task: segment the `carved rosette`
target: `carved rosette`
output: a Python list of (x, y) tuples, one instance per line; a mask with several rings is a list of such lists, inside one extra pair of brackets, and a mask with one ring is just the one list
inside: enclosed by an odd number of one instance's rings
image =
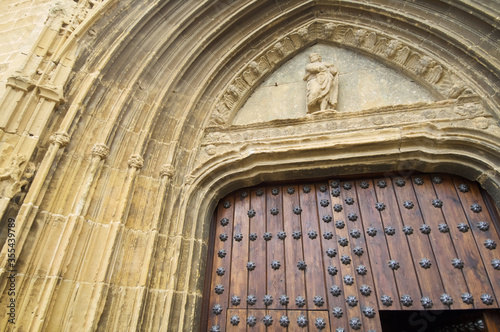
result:
[(141, 169), (143, 167), (144, 159), (139, 155), (131, 155), (128, 161), (128, 165), (130, 168), (134, 168), (137, 170)]
[(50, 143), (59, 145), (59, 147), (65, 147), (70, 141), (70, 137), (67, 133), (63, 132), (57, 132), (50, 136)]
[(95, 144), (92, 148), (91, 153), (92, 157), (98, 157), (102, 160), (106, 158), (109, 154), (109, 147), (108, 147), (104, 144)]

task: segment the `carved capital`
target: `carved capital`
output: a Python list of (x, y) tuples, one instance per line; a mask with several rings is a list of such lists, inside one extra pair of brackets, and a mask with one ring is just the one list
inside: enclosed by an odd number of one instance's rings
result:
[(144, 161), (144, 159), (139, 155), (133, 155), (129, 158), (128, 162), (128, 166), (132, 168), (141, 169), (143, 165)]
[(169, 164), (165, 164), (164, 166), (163, 164), (161, 171), (160, 170), (160, 175), (162, 178), (165, 177), (172, 178), (174, 174), (174, 170), (173, 166)]
[(99, 159), (104, 159), (108, 156), (109, 152), (109, 147), (108, 147), (104, 144), (95, 144), (92, 149), (91, 154), (93, 157), (97, 156), (101, 158)]
[(67, 133), (63, 132), (57, 132), (50, 136), (50, 141), (52, 144), (56, 144), (60, 146), (61, 147), (65, 147), (68, 143), (69, 145), (70, 137)]

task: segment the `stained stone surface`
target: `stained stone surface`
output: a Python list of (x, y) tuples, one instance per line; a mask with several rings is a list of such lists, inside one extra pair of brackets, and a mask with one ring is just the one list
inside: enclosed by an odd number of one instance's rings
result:
[(311, 47), (300, 53), (288, 61), (268, 78), (257, 88), (237, 114), (233, 122), (238, 125), (252, 123), (263, 122), (278, 119), (300, 118), (306, 115), (306, 83), (303, 79), (306, 65), (309, 61), (309, 53), (318, 52), (322, 57), (323, 62), (329, 62), (334, 64), (340, 72), (339, 83), (338, 112), (346, 112), (357, 111), (384, 106), (436, 101), (431, 93), (407, 77), (386, 66), (382, 63), (357, 52), (334, 46), (318, 44)]

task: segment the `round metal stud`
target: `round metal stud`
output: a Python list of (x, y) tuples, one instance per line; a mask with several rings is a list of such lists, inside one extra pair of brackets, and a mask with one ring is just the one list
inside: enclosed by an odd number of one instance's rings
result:
[(364, 252), (363, 248), (359, 246), (356, 246), (353, 250), (354, 254), (358, 256), (361, 256)]
[(240, 233), (236, 233), (234, 236), (234, 240), (238, 242), (242, 241), (243, 237), (244, 236)]
[(463, 233), (467, 232), (469, 230), (469, 226), (465, 223), (461, 223), (457, 225), (458, 230)]
[(277, 235), (278, 239), (283, 240), (286, 238), (286, 232), (282, 231), (278, 232)]
[(241, 197), (244, 198), (248, 197), (248, 192), (244, 191), (241, 193)]
[(492, 250), (496, 249), (497, 245), (495, 241), (490, 239), (488, 239), (484, 241), (484, 245), (487, 249)]
[(247, 212), (248, 217), (251, 218), (255, 217), (256, 215), (256, 214), (255, 210), (251, 209)]
[(299, 231), (295, 231), (292, 233), (292, 237), (297, 240), (301, 238), (301, 232)]
[(363, 308), (362, 312), (367, 318), (371, 318), (375, 317), (376, 311), (372, 307), (366, 306), (368, 307)]
[(337, 250), (332, 248), (328, 248), (326, 251), (326, 253), (328, 256), (328, 257), (332, 258), (336, 256), (337, 254)]
[(410, 295), (404, 295), (402, 296), (401, 297), (401, 304), (406, 307), (408, 307), (412, 306), (413, 302), (413, 301)]
[(280, 326), (284, 327), (288, 327), (290, 323), (290, 321), (288, 317), (286, 316), (281, 316), (279, 320)]
[(368, 270), (367, 269), (364, 265), (359, 265), (356, 269), (356, 270), (358, 274), (363, 276), (367, 274)]
[(299, 206), (295, 206), (293, 209), (294, 214), (298, 215), (301, 214), (302, 210), (303, 209)]
[(499, 270), (500, 270), (500, 260), (498, 259), (494, 259), (491, 261), (491, 265), (492, 265), (494, 269)]
[(231, 325), (236, 326), (240, 323), (240, 319), (239, 316), (235, 315), (233, 315), (230, 319), (230, 321)]
[(350, 197), (349, 197), (345, 199), (345, 203), (348, 205), (353, 205), (354, 203), (354, 199)]
[(402, 229), (405, 235), (412, 235), (414, 231), (412, 227), (410, 226), (404, 226), (403, 229)]
[(457, 258), (455, 258), (452, 260), (452, 264), (455, 268), (459, 269), (463, 269), (464, 265), (464, 263), (461, 259)]
[(222, 267), (218, 267), (220, 268), (217, 268), (216, 272), (218, 276), (223, 276), (225, 273), (225, 269)]
[(271, 194), (275, 196), (279, 194), (279, 190), (278, 188), (274, 188), (271, 190)]
[(432, 265), (430, 260), (426, 258), (423, 258), (419, 263), (422, 268), (427, 269), (431, 267), (431, 265)]
[(349, 323), (350, 327), (354, 330), (358, 330), (361, 329), (362, 324), (360, 319), (358, 318), (351, 318), (349, 321)]
[(349, 232), (352, 237), (356, 239), (360, 237), (361, 236), (361, 232), (357, 229), (353, 229)]
[(346, 302), (350, 307), (354, 307), (357, 306), (358, 302), (358, 300), (355, 296), (351, 295), (346, 298)]
[(386, 207), (384, 203), (379, 202), (375, 204), (375, 208), (379, 211), (381, 211), (385, 210), (385, 206)]
[(441, 208), (443, 205), (443, 204), (442, 200), (438, 199), (434, 199), (432, 202), (432, 205), (437, 208)]
[(259, 197), (263, 195), (264, 193), (265, 192), (261, 189), (259, 189), (256, 191), (256, 195)]
[(340, 181), (338, 180), (332, 180), (330, 186), (331, 184), (331, 188), (339, 188), (340, 186)]
[(311, 192), (311, 190), (310, 186), (306, 185), (302, 187), (302, 189), (305, 194), (306, 192), (306, 194)]
[(340, 238), (339, 238), (338, 242), (340, 246), (345, 247), (347, 246), (349, 242), (347, 238), (346, 237), (342, 237)]
[(341, 262), (345, 265), (349, 265), (351, 263), (351, 259), (350, 257), (346, 255), (342, 255), (340, 259), (341, 259)]
[(238, 306), (241, 302), (241, 298), (235, 295), (234, 294), (231, 298), (231, 304), (235, 306)]
[(395, 228), (391, 226), (387, 227), (384, 230), (385, 233), (390, 236), (394, 235), (396, 232)]
[(372, 291), (370, 287), (371, 286), (366, 285), (362, 285), (359, 290), (361, 294), (365, 296), (369, 296), (370, 295)]
[(258, 236), (257, 233), (252, 233), (250, 234), (249, 235), (249, 240), (253, 241), (257, 240)]
[(494, 302), (494, 298), (489, 294), (482, 294), (481, 296), (481, 300), (484, 304), (488, 305), (492, 305)]
[(393, 270), (396, 270), (400, 268), (400, 265), (398, 261), (396, 260), (390, 260), (388, 263), (389, 267)]
[(365, 189), (369, 188), (369, 183), (365, 181), (363, 181), (360, 183), (360, 187), (363, 189)]
[(226, 209), (230, 208), (231, 206), (231, 202), (227, 201), (223, 203), (223, 207)]
[(228, 239), (228, 235), (225, 233), (221, 233), (219, 237), (219, 239), (223, 242), (224, 242)]
[(300, 308), (305, 306), (306, 302), (304, 298), (302, 296), (298, 296), (295, 300), (296, 305)]
[(440, 298), (441, 302), (445, 305), (450, 306), (453, 304), (453, 300), (450, 295), (449, 295), (445, 293), (443, 294), (442, 294)]
[(257, 298), (253, 295), (248, 295), (247, 298), (247, 304), (251, 306), (256, 304), (257, 300)]
[(272, 238), (272, 233), (268, 232), (266, 232), (265, 234), (264, 232), (263, 239), (266, 241), (270, 241)]
[(323, 235), (326, 240), (328, 240), (333, 238), (333, 233), (329, 231), (325, 231)]
[(337, 189), (333, 189), (331, 192), (331, 195), (334, 197), (339, 197), (340, 195), (340, 190), (339, 188), (335, 188)]
[(489, 229), (489, 223), (484, 221), (480, 221), (482, 222), (478, 222), (477, 225), (478, 229), (482, 231), (488, 231)]
[(263, 304), (264, 302), (265, 306), (267, 306), (271, 305), (273, 303), (273, 299), (271, 295), (265, 295), (263, 299)]
[(215, 306), (214, 304), (213, 310), (212, 310), (215, 315), (219, 315), (221, 314), (223, 310), (221, 305), (217, 304)]
[(459, 191), (463, 193), (465, 193), (469, 191), (470, 190), (468, 185), (466, 184), (460, 184), (458, 187)]
[(228, 225), (229, 223), (229, 219), (225, 218), (223, 218), (220, 220), (220, 224), (224, 227)]
[(345, 275), (343, 278), (345, 284), (349, 286), (353, 284), (354, 283), (354, 279), (353, 277), (349, 275)]
[(315, 296), (313, 299), (313, 303), (318, 307), (322, 307), (324, 304), (324, 299), (320, 296)]
[(247, 268), (249, 271), (253, 271), (256, 267), (256, 264), (253, 262), (248, 262), (247, 264)]
[(336, 328), (335, 332), (345, 332), (345, 329), (340, 327)]
[(405, 182), (406, 183), (404, 179), (397, 179), (395, 182), (395, 183), (398, 187), (402, 187), (405, 186)]
[(467, 304), (473, 304), (474, 302), (473, 296), (470, 293), (466, 292), (461, 295), (462, 301)]
[(346, 183), (343, 184), (343, 188), (347, 190), (350, 190), (352, 187), (351, 183), (346, 182)]
[(224, 291), (224, 286), (221, 284), (219, 284), (215, 286), (215, 293), (219, 295), (223, 293)]
[(326, 223), (330, 223), (332, 220), (332, 216), (328, 215), (324, 215), (322, 218), (322, 220)]
[(449, 233), (450, 230), (448, 225), (443, 223), (444, 224), (439, 224), (438, 226), (438, 230), (442, 233)]
[(416, 177), (414, 180), (414, 182), (416, 185), (420, 185), (419, 186), (424, 184), (424, 180), (421, 178), (420, 177)]
[(341, 291), (340, 287), (339, 287), (335, 285), (333, 285), (330, 289), (330, 293), (334, 296), (336, 297), (341, 295)]
[(321, 185), (319, 188), (320, 192), (325, 193), (328, 189), (326, 185)]
[(226, 250), (222, 249), (218, 251), (218, 256), (219, 258), (223, 258), (225, 257), (227, 253), (226, 254)]
[(289, 187), (287, 190), (287, 193), (290, 195), (295, 193), (295, 189), (293, 187)]
[(221, 330), (220, 326), (217, 325), (213, 325), (210, 330), (210, 332), (220, 332)]
[(334, 266), (328, 266), (328, 270), (327, 268), (329, 274), (332, 276), (333, 276), (337, 275), (338, 271), (338, 269)]
[(376, 228), (371, 227), (367, 229), (367, 234), (372, 237), (376, 236), (377, 232)]
[(336, 307), (332, 309), (332, 313), (335, 318), (341, 318), (343, 315), (343, 311), (340, 307)]
[(380, 188), (386, 188), (387, 186), (387, 184), (385, 180), (380, 180), (377, 182), (377, 186)]
[(308, 323), (307, 318), (304, 316), (302, 315), (297, 318), (297, 323), (299, 327), (306, 327)]
[(272, 261), (271, 266), (273, 270), (277, 270), (279, 269), (281, 265), (280, 262), (275, 260), (276, 261)]
[(357, 213), (349, 213), (348, 215), (348, 219), (351, 221), (355, 222), (358, 218), (359, 217), (355, 214)]
[(328, 200), (324, 199), (320, 201), (320, 205), (323, 207), (328, 207), (330, 203)]
[(478, 204), (476, 203), (471, 205), (471, 210), (475, 213), (480, 213), (482, 211), (482, 207)]
[(281, 295), (279, 299), (279, 303), (284, 306), (288, 305), (289, 301), (289, 297), (286, 295)]
[(421, 225), (419, 229), (420, 229), (421, 233), (425, 234), (427, 235), (431, 233), (431, 227), (429, 225), (425, 224), (424, 224), (422, 225)]
[(271, 207), (270, 213), (275, 216), (279, 214), (279, 209), (275, 207), (273, 207), (272, 209)]
[(322, 330), (325, 329), (326, 325), (326, 323), (324, 319), (320, 317), (317, 317), (315, 321), (315, 325), (318, 330)]
[(333, 207), (334, 211), (337, 212), (341, 212), (342, 210), (342, 205), (338, 204), (335, 204)]
[(306, 265), (305, 261), (299, 261), (297, 264), (298, 269), (302, 271), (305, 271), (307, 267), (307, 263)]
[(257, 319), (256, 317), (251, 315), (252, 316), (248, 316), (247, 321), (247, 325), (251, 327), (254, 327), (257, 323)]
[(431, 178), (431, 181), (436, 184), (441, 184), (442, 182), (442, 181), (441, 177), (437, 176), (435, 176)]
[(318, 234), (317, 233), (315, 230), (310, 230), (308, 233), (309, 238), (312, 239), (316, 239)]
[(266, 327), (267, 327), (272, 325), (273, 321), (273, 320), (272, 316), (268, 315), (266, 315), (265, 317), (264, 315), (263, 322)]
[(381, 301), (383, 305), (388, 307), (392, 305), (393, 303), (393, 301), (391, 297), (387, 295), (382, 295), (381, 297)]
[(345, 222), (341, 220), (339, 220), (335, 222), (336, 228), (341, 229), (343, 229), (345, 226)]
[(412, 209), (414, 207), (414, 203), (411, 201), (405, 201), (403, 204), (403, 206), (407, 209)]
[(432, 300), (430, 298), (426, 297), (422, 297), (421, 299), (421, 303), (424, 308), (428, 309), (432, 308), (433, 304)]

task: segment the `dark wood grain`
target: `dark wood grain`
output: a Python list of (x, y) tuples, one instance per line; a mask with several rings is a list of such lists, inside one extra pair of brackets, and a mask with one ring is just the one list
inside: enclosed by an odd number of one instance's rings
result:
[(249, 219), (249, 233), (246, 237), (249, 238), (250, 233), (256, 233), (258, 236), (256, 241), (249, 241), (249, 261), (256, 262), (256, 269), (248, 273), (248, 293), (257, 296), (257, 303), (252, 307), (254, 308), (265, 309), (266, 307), (263, 302), (263, 298), (267, 293), (266, 284), (268, 263), (266, 259), (267, 254), (266, 243), (263, 236), (266, 231), (266, 218), (267, 214), (266, 210), (266, 199), (264, 195), (258, 197), (254, 188), (251, 193), (250, 208), (255, 211), (256, 215), (252, 218)]
[[(314, 331), (317, 329), (311, 323), (309, 320), (308, 315), (308, 311), (306, 310), (290, 310), (287, 312), (290, 320), (290, 324), (288, 328), (288, 331)], [(299, 327), (297, 323), (297, 320), (299, 316), (303, 316), (307, 318), (308, 320), (308, 325), (305, 327)]]
[[(266, 314), (266, 310), (249, 308), (247, 312), (247, 318), (251, 316), (252, 316), (256, 317), (257, 321), (256, 325), (252, 327), (248, 326), (246, 319), (243, 323), (247, 326), (247, 331), (256, 332), (264, 332), (266, 331), (266, 327), (263, 322), (263, 319)], [(273, 327), (275, 326), (274, 324)]]
[[(246, 327), (247, 311), (244, 309), (236, 309), (230, 308), (228, 310), (226, 322), (226, 331), (235, 332), (242, 332), (246, 331)], [(239, 324), (235, 326), (231, 324), (230, 320), (233, 315), (237, 315), (238, 316), (240, 320)]]

